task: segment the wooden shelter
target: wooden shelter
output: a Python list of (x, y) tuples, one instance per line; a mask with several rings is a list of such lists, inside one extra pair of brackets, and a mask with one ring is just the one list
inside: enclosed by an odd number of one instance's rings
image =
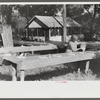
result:
[[(58, 35), (56, 36), (61, 36), (63, 32), (63, 28), (62, 30), (63, 24), (63, 18), (61, 17), (45, 16), (34, 16), (29, 22), (26, 27), (26, 29), (30, 30), (28, 32), (30, 33), (28, 35), (30, 39), (34, 40), (34, 38), (37, 39), (35, 38), (40, 38), (44, 40), (45, 41), (51, 40), (50, 39), (50, 37), (54, 36)], [(73, 27), (77, 27), (79, 30), (80, 28), (79, 27), (81, 27), (81, 25), (72, 19), (68, 17), (67, 19), (66, 17), (66, 23), (67, 21), (66, 26), (66, 27), (70, 27), (68, 28)], [(70, 30), (69, 31), (70, 33)]]

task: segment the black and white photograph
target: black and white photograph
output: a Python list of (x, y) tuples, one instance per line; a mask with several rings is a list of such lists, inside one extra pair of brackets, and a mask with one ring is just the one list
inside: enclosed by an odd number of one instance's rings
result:
[(1, 4), (0, 7), (0, 81), (61, 81), (65, 83), (66, 83), (66, 81), (96, 81), (100, 80), (100, 4)]
[(100, 2), (76, 2), (63, 2), (63, 0), (59, 2), (32, 2), (27, 2), (0, 2), (0, 92), (0, 98), (100, 98)]

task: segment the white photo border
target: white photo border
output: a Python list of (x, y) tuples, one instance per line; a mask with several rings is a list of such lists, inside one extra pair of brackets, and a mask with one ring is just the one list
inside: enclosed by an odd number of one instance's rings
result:
[[(47, 81), (49, 82), (45, 81), (40, 82), (38, 81), (25, 82), (27, 81), (23, 82), (10, 82), (6, 81), (8, 82), (0, 82), (0, 89), (2, 92), (0, 94), (0, 98), (100, 98), (100, 81), (67, 81), (66, 83), (62, 83), (53, 81)], [(50, 3), (46, 2), (0, 2), (0, 5), (6, 5), (4, 4), (11, 5), (16, 4), (14, 5), (21, 4), (38, 4), (36, 5), (43, 4), (100, 4), (100, 2), (48, 2)]]

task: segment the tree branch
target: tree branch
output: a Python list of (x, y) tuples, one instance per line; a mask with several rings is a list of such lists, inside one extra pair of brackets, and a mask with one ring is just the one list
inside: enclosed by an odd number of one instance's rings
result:
[(84, 8), (88, 13), (92, 19), (92, 15), (88, 9)]

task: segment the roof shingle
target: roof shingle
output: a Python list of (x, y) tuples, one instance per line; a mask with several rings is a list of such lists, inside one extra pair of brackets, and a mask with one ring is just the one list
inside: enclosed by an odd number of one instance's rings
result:
[[(49, 28), (60, 27), (64, 26), (63, 25), (63, 17), (59, 17), (45, 16), (37, 16), (37, 15), (33, 17), (29, 22), (28, 27), (31, 28), (40, 28), (44, 27), (39, 24), (40, 23), (35, 22), (35, 19), (39, 19), (38, 20)], [(66, 22), (66, 27), (81, 27), (81, 25), (69, 17), (67, 17), (66, 20), (67, 24)]]

